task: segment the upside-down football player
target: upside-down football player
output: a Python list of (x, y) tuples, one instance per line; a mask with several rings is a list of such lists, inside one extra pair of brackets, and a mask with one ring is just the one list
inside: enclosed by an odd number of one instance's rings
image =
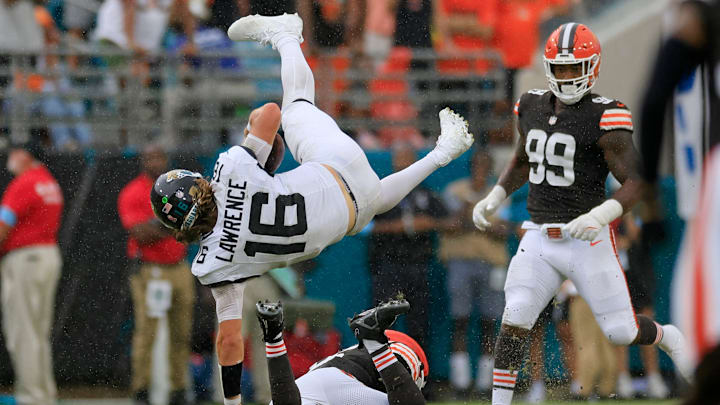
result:
[[(616, 256), (614, 235), (607, 225), (632, 207), (639, 195), (638, 157), (632, 141), (633, 126), (630, 110), (621, 102), (590, 93), (599, 75), (601, 48), (597, 38), (584, 24), (570, 23), (561, 26), (551, 34), (545, 46), (544, 65), (550, 90), (531, 90), (521, 96), (515, 107), (519, 137), (513, 157), (490, 194), (475, 206), (472, 218), (481, 231), (489, 225), (488, 217), (493, 214), (505, 198), (529, 180), (530, 186), (527, 207), (532, 219), (522, 225), (527, 231), (509, 266), (505, 287), (506, 301), (500, 334), (496, 340), (492, 405), (510, 405), (528, 334), (539, 314), (555, 294), (565, 278), (572, 280), (581, 296), (588, 302), (599, 325), (610, 341), (619, 345), (657, 345), (672, 358), (680, 374), (687, 379), (691, 374), (684, 338), (676, 326), (659, 324), (650, 318), (634, 314), (623, 271)], [(622, 185), (611, 198), (606, 199), (605, 182), (610, 171)]]
[[(312, 258), (328, 246), (363, 229), (375, 215), (389, 210), (430, 174), (467, 150), (474, 141), (463, 118), (448, 109), (439, 112), (441, 133), (434, 149), (411, 166), (380, 180), (371, 167), (361, 148), (338, 128), (334, 120), (314, 105), (314, 78), (300, 48), (303, 21), (296, 14), (271, 17), (255, 15), (241, 18), (229, 28), (228, 33), (232, 40), (250, 40), (272, 45), (280, 52), (283, 93), (282, 109), (271, 102), (251, 112), (245, 142), (220, 155), (215, 165), (211, 182), (188, 170), (174, 170), (159, 176), (150, 195), (154, 212), (163, 224), (175, 230), (176, 239), (186, 242), (200, 242), (199, 251), (192, 265), (192, 271), (202, 284), (210, 287), (215, 298), (218, 321), (217, 348), (226, 405), (241, 404), (240, 385), (243, 356), (243, 342), (241, 334), (244, 281), (273, 269)], [(281, 159), (284, 143), (277, 133), (281, 122), (284, 130), (284, 140), (300, 167), (282, 174), (273, 174)]]
[(257, 315), (263, 331), (267, 357), (273, 405), (390, 405), (424, 405), (425, 400), (421, 392), (430, 371), (424, 351), (415, 340), (403, 333), (388, 329), (399, 315), (407, 312), (410, 307), (406, 300), (396, 300), (385, 303), (356, 315), (348, 322), (360, 344), (343, 350), (313, 365), (307, 373), (298, 379), (294, 379), (283, 338), (283, 312), (280, 303), (257, 303)]

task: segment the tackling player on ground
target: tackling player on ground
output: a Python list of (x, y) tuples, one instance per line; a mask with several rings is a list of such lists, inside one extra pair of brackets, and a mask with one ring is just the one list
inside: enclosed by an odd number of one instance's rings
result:
[[(239, 404), (243, 354), (242, 325), (242, 298), (246, 280), (260, 275), (273, 268), (287, 266), (316, 256), (327, 246), (362, 230), (374, 216), (389, 210), (430, 174), (467, 150), (474, 141), (463, 118), (447, 109), (440, 112), (441, 133), (436, 146), (430, 153), (409, 167), (380, 180), (370, 166), (361, 148), (338, 128), (334, 120), (314, 105), (314, 78), (300, 48), (302, 21), (298, 15), (287, 15), (273, 17), (251, 16), (238, 19), (227, 32), (232, 40), (250, 40), (271, 45), (280, 52), (283, 93), (282, 110), (274, 103), (267, 104), (251, 113), (245, 143), (219, 155), (210, 182), (187, 170), (174, 170), (158, 177), (151, 195), (153, 209), (163, 224), (175, 230), (176, 238), (186, 242), (200, 242), (199, 251), (192, 265), (192, 271), (202, 284), (211, 287), (216, 303), (218, 322), (217, 349), (226, 404)], [(284, 146), (277, 132), (282, 121), (287, 146), (300, 167), (281, 174), (272, 174), (279, 164)]]
[(404, 300), (386, 302), (353, 317), (348, 323), (358, 340), (359, 344), (343, 350), (313, 365), (307, 373), (295, 382), (283, 340), (283, 312), (280, 303), (257, 303), (257, 314), (264, 334), (271, 387), (273, 405), (358, 405), (424, 405), (425, 400), (421, 392), (429, 372), (427, 360), (423, 350), (413, 339), (402, 333), (388, 329), (399, 315), (409, 311), (409, 303)]
[[(528, 334), (539, 314), (556, 293), (564, 278), (571, 279), (590, 306), (600, 327), (611, 342), (622, 345), (659, 345), (673, 360), (680, 374), (688, 380), (691, 374), (683, 335), (672, 325), (661, 326), (650, 318), (634, 313), (624, 276), (616, 254), (613, 234), (607, 225), (631, 208), (638, 196), (640, 183), (637, 165), (637, 155), (632, 142), (633, 125), (629, 109), (623, 103), (590, 93), (599, 75), (601, 49), (597, 37), (583, 24), (570, 23), (560, 26), (549, 38), (545, 46), (544, 63), (550, 90), (532, 90), (522, 95), (515, 108), (520, 136), (513, 157), (490, 194), (475, 206), (472, 218), (481, 231), (489, 225), (488, 220), (505, 198), (529, 180), (530, 187), (527, 205), (531, 220), (522, 225), (527, 232), (509, 266), (505, 287), (506, 301), (500, 333), (496, 342), (492, 405), (510, 405)], [(605, 182), (610, 171), (622, 185), (609, 200), (605, 196)]]

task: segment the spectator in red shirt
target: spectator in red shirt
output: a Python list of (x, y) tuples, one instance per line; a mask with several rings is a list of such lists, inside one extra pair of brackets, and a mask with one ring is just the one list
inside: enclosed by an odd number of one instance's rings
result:
[(499, 5), (497, 12), (497, 20), (503, 22), (496, 25), (492, 41), (492, 45), (501, 53), (504, 65), (507, 70), (507, 83), (506, 87), (508, 100), (510, 104), (517, 98), (514, 94), (514, 80), (517, 70), (531, 65), (533, 56), (540, 43), (540, 26), (543, 21), (558, 15), (568, 13), (570, 6), (568, 0), (502, 0)]
[(6, 345), (12, 361), (15, 374), (15, 399), (20, 404), (53, 404), (56, 399), (56, 387), (53, 373), (50, 334), (54, 317), (55, 295), (63, 259), (57, 244), (57, 237), (63, 206), (63, 197), (57, 181), (39, 160), (42, 154), (42, 147), (40, 143), (32, 141), (26, 145), (13, 147), (7, 160), (7, 168), (15, 176), (4, 192), (0, 206), (0, 272), (2, 280), (2, 322)]
[(131, 386), (136, 404), (148, 404), (148, 390), (150, 375), (151, 354), (159, 318), (167, 317), (170, 338), (169, 349), (171, 390), (170, 405), (185, 404), (186, 376), (189, 360), (191, 327), (195, 290), (193, 277), (186, 259), (186, 247), (175, 239), (154, 216), (150, 201), (150, 193), (154, 180), (168, 168), (168, 158), (164, 151), (157, 146), (148, 146), (141, 156), (141, 173), (121, 190), (118, 200), (118, 209), (122, 224), (129, 231), (128, 256), (138, 264), (138, 270), (129, 277), (134, 307), (135, 323), (132, 346), (132, 375)]

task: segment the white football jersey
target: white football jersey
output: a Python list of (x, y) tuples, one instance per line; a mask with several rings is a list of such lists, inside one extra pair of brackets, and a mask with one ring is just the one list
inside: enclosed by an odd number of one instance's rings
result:
[(217, 221), (212, 232), (204, 236), (192, 265), (192, 273), (205, 285), (226, 281), (232, 281), (261, 274), (273, 268), (282, 267), (317, 256), (325, 247), (340, 240), (345, 235), (348, 224), (348, 210), (343, 193), (331, 172), (319, 163), (305, 163), (293, 170), (272, 176), (262, 169), (256, 159), (242, 147), (236, 146), (220, 155), (214, 167), (212, 182), (218, 213)]

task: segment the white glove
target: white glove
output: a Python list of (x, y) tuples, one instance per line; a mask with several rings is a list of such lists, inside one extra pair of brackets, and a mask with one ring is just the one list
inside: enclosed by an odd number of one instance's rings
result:
[(597, 206), (587, 213), (579, 216), (564, 226), (564, 230), (572, 237), (578, 239), (586, 241), (594, 241), (604, 226), (606, 226), (611, 222), (623, 214), (623, 207), (616, 199), (609, 199)]
[(502, 186), (496, 185), (486, 197), (475, 205), (473, 212), (473, 222), (478, 229), (484, 231), (491, 225), (488, 219), (497, 209), (500, 206), (507, 196), (506, 192)]

